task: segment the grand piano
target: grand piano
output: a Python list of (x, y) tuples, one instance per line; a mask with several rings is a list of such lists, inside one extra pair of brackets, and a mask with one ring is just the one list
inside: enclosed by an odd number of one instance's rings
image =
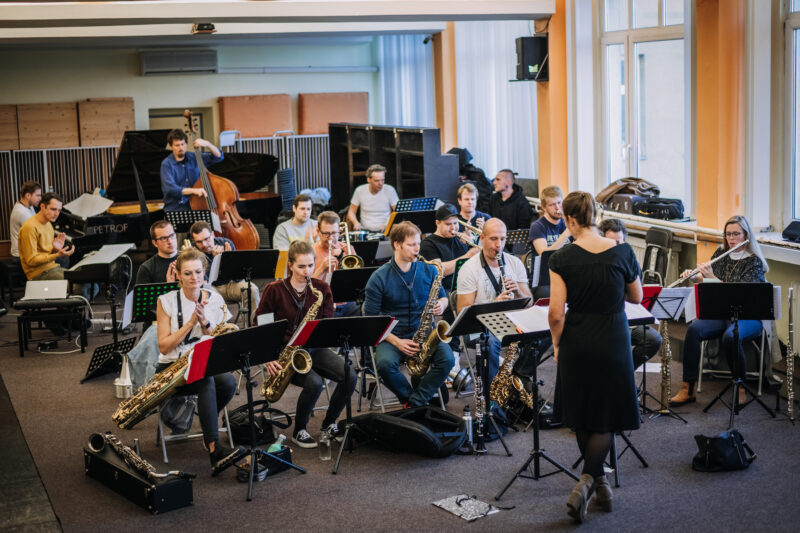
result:
[[(168, 129), (125, 132), (111, 177), (106, 188), (105, 196), (115, 202), (105, 213), (85, 219), (76, 216), (64, 209), (54, 225), (56, 230), (64, 232), (69, 236), (77, 250), (71, 257), (71, 264), (76, 264), (87, 252), (99, 249), (103, 244), (134, 243), (141, 251), (150, 247), (149, 230), (151, 223), (164, 218), (162, 194), (160, 184), (160, 164), (172, 152), (166, 148)], [(280, 196), (274, 193), (256, 191), (267, 186), (273, 180), (279, 165), (277, 158), (271, 155), (254, 153), (226, 153), (223, 161), (208, 167), (210, 172), (228, 178), (236, 184), (241, 198), (236, 206), (241, 216), (266, 226), (272, 235), (281, 207)]]

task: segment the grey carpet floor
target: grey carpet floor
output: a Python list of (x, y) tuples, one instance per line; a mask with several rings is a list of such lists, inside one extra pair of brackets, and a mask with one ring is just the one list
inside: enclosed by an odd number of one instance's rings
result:
[[(206, 454), (198, 441), (169, 445), (170, 467), (195, 472), (193, 506), (153, 517), (84, 474), (82, 451), (91, 433), (113, 430), (129, 444), (138, 436), (144, 456), (160, 469), (164, 468), (155, 440), (155, 420), (149, 418), (130, 431), (117, 430), (110, 418), (117, 405), (112, 374), (80, 384), (94, 347), (110, 342), (110, 336), (92, 332), (88, 352), (59, 355), (30, 351), (21, 359), (15, 346), (0, 347), (0, 370), (35, 463), (64, 531), (140, 531), (151, 528), (164, 529), (322, 531), (463, 531), (560, 530), (575, 527), (565, 513), (565, 502), (574, 482), (563, 473), (537, 480), (518, 479), (507, 492), (500, 504), (514, 508), (468, 523), (431, 505), (433, 501), (464, 492), (489, 502), (527, 457), (532, 445), (531, 432), (509, 433), (507, 440), (514, 456), (506, 457), (498, 443), (489, 443), (489, 454), (481, 458), (457, 456), (436, 460), (364, 446), (345, 456), (338, 476), (330, 475), (331, 462), (320, 462), (316, 451), (293, 448), (294, 460), (309, 473), (284, 472), (256, 485), (255, 500), (246, 503), (246, 485), (237, 482), (232, 469), (213, 479)], [(725, 383), (707, 381), (698, 403), (677, 409), (689, 424), (668, 418), (648, 419), (630, 437), (651, 465), (645, 469), (630, 452), (621, 459), (622, 488), (615, 489), (614, 513), (591, 512), (583, 530), (652, 531), (797, 531), (800, 521), (800, 429), (783, 418), (771, 419), (756, 405), (748, 406), (737, 419), (737, 425), (759, 456), (749, 470), (730, 473), (707, 474), (691, 471), (695, 434), (715, 434), (727, 428), (727, 410), (717, 405), (706, 415), (701, 409)], [(556, 460), (570, 466), (578, 456), (573, 435), (566, 429), (541, 431), (541, 446)], [(10, 315), (0, 319), (0, 341), (16, 341), (15, 319)], [(554, 366), (552, 360), (540, 366), (546, 394), (551, 394)], [(278, 406), (292, 411), (298, 390), (292, 386)], [(471, 398), (451, 400), (447, 410), (458, 414)], [(317, 434), (322, 417), (319, 413), (308, 426), (312, 434)], [(673, 388), (677, 388), (681, 365), (673, 364)], [(233, 399), (236, 406), (244, 401), (243, 394)], [(659, 379), (651, 373), (651, 389)]]

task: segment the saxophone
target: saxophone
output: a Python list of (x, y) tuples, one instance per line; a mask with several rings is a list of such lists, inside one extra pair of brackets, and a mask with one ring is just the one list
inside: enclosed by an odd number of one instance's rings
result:
[[(157, 374), (147, 383), (138, 390), (136, 394), (120, 403), (112, 418), (121, 429), (131, 429), (142, 420), (148, 416), (153, 409), (175, 394), (175, 389), (185, 384), (185, 374), (194, 346), (183, 354), (165, 369)], [(219, 323), (211, 333), (212, 337), (239, 330), (236, 325), (229, 323)]]
[[(261, 392), (267, 401), (272, 402), (278, 401), (284, 393), (294, 373), (305, 374), (311, 370), (312, 362), (309, 352), (301, 347), (286, 345), (277, 359), (283, 369), (275, 376), (266, 375)], [(310, 320), (315, 318), (323, 302), (323, 296), (321, 291), (315, 288), (309, 279), (308, 287), (314, 295), (316, 299), (298, 326), (298, 329), (302, 327)]]
[(196, 477), (195, 474), (175, 470), (164, 473), (158, 473), (153, 465), (141, 457), (133, 450), (129, 447), (123, 444), (117, 436), (108, 432), (104, 434), (96, 433), (91, 435), (88, 442), (88, 449), (95, 453), (101, 453), (107, 445), (129, 466), (147, 478), (151, 483), (155, 483), (162, 479), (173, 476), (180, 478), (189, 479)]
[(433, 320), (434, 316), (433, 309), (437, 301), (443, 277), (443, 267), (439, 262), (427, 261), (421, 256), (417, 256), (419, 260), (427, 264), (432, 265), (437, 269), (437, 276), (432, 284), (427, 301), (421, 316), (419, 326), (412, 339), (419, 347), (419, 352), (407, 358), (406, 365), (412, 376), (421, 377), (427, 372), (430, 366), (432, 355), (440, 342), (449, 342), (450, 338), (446, 334), (450, 326), (446, 321), (440, 320), (433, 328)]
[(519, 342), (513, 342), (506, 347), (504, 351), (504, 362), (490, 386), (490, 400), (496, 402), (500, 407), (504, 408), (507, 406), (511, 396), (512, 390), (516, 390), (520, 398), (529, 408), (533, 409), (534, 405), (534, 399), (532, 394), (525, 389), (521, 379), (517, 376), (512, 374), (513, 367), (520, 354)]

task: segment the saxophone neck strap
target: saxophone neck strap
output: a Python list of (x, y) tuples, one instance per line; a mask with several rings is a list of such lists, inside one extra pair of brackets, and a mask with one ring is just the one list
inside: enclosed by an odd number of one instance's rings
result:
[[(481, 265), (485, 272), (495, 291), (497, 295), (501, 294), (503, 291), (499, 281), (495, 277), (485, 258), (483, 251), (481, 251), (480, 255), (480, 259)], [(501, 254), (504, 252), (500, 252)]]
[[(176, 294), (176, 302), (178, 329), (182, 328), (184, 324), (183, 318), (182, 301), (181, 294), (183, 289), (179, 289)], [(204, 290), (202, 288), (201, 291), (200, 300), (204, 301), (204, 303), (207, 303), (210, 296), (210, 292), (206, 291), (206, 296), (204, 299), (203, 294)], [(185, 344), (190, 341), (191, 329), (186, 335), (181, 343), (181, 344)]]

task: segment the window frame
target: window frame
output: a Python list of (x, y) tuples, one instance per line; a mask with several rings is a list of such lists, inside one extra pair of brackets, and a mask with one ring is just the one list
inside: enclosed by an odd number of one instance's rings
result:
[(800, 216), (795, 217), (795, 209), (800, 209), (800, 205), (795, 206), (795, 196), (800, 185), (800, 178), (795, 182), (795, 168), (800, 166), (800, 151), (795, 149), (797, 143), (796, 134), (800, 134), (796, 116), (797, 111), (796, 106), (800, 104), (800, 93), (795, 97), (795, 92), (800, 91), (800, 87), (795, 87), (796, 73), (794, 67), (794, 50), (800, 57), (800, 11), (790, 12), (791, 2), (787, 0), (786, 7), (786, 17), (784, 25), (785, 57), (785, 106), (787, 119), (785, 125), (785, 152), (784, 173), (785, 179), (784, 196), (785, 200), (782, 221), (784, 226), (794, 220), (800, 220)]

